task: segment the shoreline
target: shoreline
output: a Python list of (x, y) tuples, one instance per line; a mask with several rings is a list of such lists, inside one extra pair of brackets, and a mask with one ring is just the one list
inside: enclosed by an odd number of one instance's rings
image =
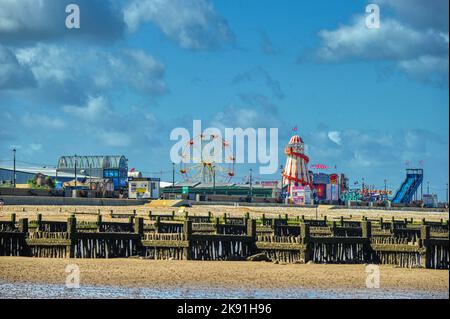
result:
[[(366, 284), (367, 275), (365, 265), (309, 264), (277, 264), (265, 262), (201, 261), (153, 260), (129, 259), (55, 259), (20, 257), (0, 257), (0, 284), (4, 282), (13, 284), (17, 283), (50, 284), (64, 285), (68, 274), (65, 272), (67, 265), (74, 264), (78, 266), (80, 271), (80, 285), (93, 286), (113, 286), (123, 288), (193, 289), (262, 289), (266, 290), (287, 289), (361, 290), (367, 289)], [(449, 285), (449, 270), (413, 269), (397, 268), (392, 266), (382, 265), (380, 269), (380, 290), (417, 291), (436, 293), (448, 293)]]

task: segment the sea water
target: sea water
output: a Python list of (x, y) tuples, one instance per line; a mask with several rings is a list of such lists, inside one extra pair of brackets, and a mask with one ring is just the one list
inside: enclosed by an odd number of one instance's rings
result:
[(449, 291), (430, 291), (383, 289), (303, 289), (299, 288), (267, 289), (256, 288), (248, 289), (199, 288), (195, 287), (160, 288), (153, 287), (133, 288), (114, 286), (104, 286), (82, 285), (78, 288), (68, 288), (64, 285), (54, 284), (26, 283), (10, 283), (0, 281), (0, 299), (17, 299), (94, 299), (98, 298), (105, 299), (387, 299), (449, 299)]

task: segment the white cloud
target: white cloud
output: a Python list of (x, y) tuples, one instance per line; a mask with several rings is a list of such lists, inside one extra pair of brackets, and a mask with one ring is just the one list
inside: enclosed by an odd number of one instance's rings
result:
[[(393, 62), (400, 71), (404, 72), (407, 76), (416, 80), (437, 84), (448, 82), (449, 37), (448, 33), (448, 4), (438, 5), (434, 3), (430, 5), (428, 1), (417, 0), (409, 1), (389, 1), (379, 0), (382, 14), (379, 29), (374, 28), (370, 29), (365, 26), (365, 16), (354, 17), (352, 23), (340, 26), (333, 30), (321, 30), (318, 35), (322, 43), (315, 53), (315, 57), (322, 62), (334, 62), (355, 60), (364, 61), (378, 61)], [(389, 8), (393, 8), (394, 15), (389, 15)], [(444, 12), (441, 7), (447, 7)]]
[(29, 148), (33, 151), (40, 151), (42, 148), (42, 144), (36, 143), (31, 143), (29, 146)]
[(50, 117), (46, 115), (40, 114), (33, 114), (27, 113), (23, 115), (22, 119), (22, 123), (26, 126), (32, 128), (39, 127), (43, 129), (61, 129), (67, 126), (64, 120), (60, 118), (56, 117)]
[(323, 30), (318, 33), (322, 41), (322, 46), (317, 53), (320, 59), (326, 61), (334, 61), (352, 58), (375, 60), (387, 59), (388, 60), (399, 60), (411, 58), (427, 54), (444, 54), (448, 52), (448, 43), (442, 33), (434, 30), (415, 30), (395, 20), (386, 18), (382, 20), (381, 25), (379, 29), (370, 29), (365, 26), (365, 17), (362, 16), (355, 19), (353, 25), (344, 25), (335, 30)]
[(70, 80), (73, 80), (77, 77), (78, 69), (74, 61), (82, 62), (76, 58), (80, 57), (75, 56), (73, 50), (72, 52), (68, 50), (63, 46), (51, 45), (47, 45), (40, 43), (35, 46), (17, 49), (17, 57), (21, 63), (30, 67), (39, 83), (53, 81), (57, 83), (62, 84)]
[(328, 138), (332, 141), (338, 145), (341, 145), (341, 139), (340, 132), (338, 131), (331, 131), (329, 132), (328, 133)]
[(132, 138), (127, 134), (123, 132), (113, 131), (105, 131), (101, 130), (103, 131), (98, 132), (98, 138), (104, 143), (108, 146), (115, 147), (124, 147), (129, 146), (132, 140)]
[(19, 62), (19, 61), (13, 51), (5, 47), (0, 44), (0, 89), (18, 89), (33, 86), (35, 85), (35, 79), (29, 67)]
[[(78, 101), (89, 95), (103, 94), (105, 90), (113, 90), (119, 88), (127, 87), (136, 93), (148, 96), (157, 96), (166, 93), (167, 86), (164, 80), (165, 72), (165, 65), (149, 54), (141, 50), (122, 50), (116, 53), (110, 53), (94, 47), (87, 49), (77, 49), (71, 48), (66, 45), (59, 45), (39, 43), (35, 46), (17, 49), (17, 58), (21, 64), (31, 69), (40, 87), (50, 91), (56, 95), (64, 93), (68, 96), (67, 100), (73, 100), (74, 96), (79, 95)], [(94, 67), (97, 72), (90, 72)]]
[(107, 105), (106, 100), (103, 96), (97, 97), (89, 97), (85, 106), (77, 106), (67, 105), (62, 108), (67, 113), (89, 122), (94, 122), (99, 121), (102, 117), (106, 117), (110, 113), (110, 109)]
[(82, 26), (77, 32), (73, 32), (65, 27), (65, 20), (67, 15), (64, 8), (71, 2), (67, 0), (0, 0), (0, 37), (3, 42), (12, 44), (33, 43), (40, 41), (48, 42), (59, 39), (63, 37), (69, 37), (72, 39), (92, 39), (105, 41), (121, 37), (125, 28), (125, 24), (123, 18), (115, 0), (100, 1), (84, 0), (78, 0), (74, 2), (80, 7)]
[(183, 48), (188, 49), (207, 49), (214, 48), (233, 41), (233, 36), (225, 19), (224, 19), (217, 14), (212, 4), (207, 0), (142, 0), (138, 1), (134, 1), (124, 9), (124, 20), (131, 32), (135, 32), (141, 23), (151, 22), (158, 26), (165, 35), (174, 40)]
[(438, 155), (430, 153), (430, 149), (448, 148), (448, 140), (428, 130), (417, 129), (413, 129), (391, 132), (371, 130), (347, 129), (340, 131), (322, 129), (316, 132), (312, 132), (304, 136), (304, 140), (308, 145), (308, 155), (314, 162), (335, 163), (350, 170), (362, 168), (379, 168), (393, 166), (402, 166), (406, 159), (417, 164), (419, 161), (446, 155)]

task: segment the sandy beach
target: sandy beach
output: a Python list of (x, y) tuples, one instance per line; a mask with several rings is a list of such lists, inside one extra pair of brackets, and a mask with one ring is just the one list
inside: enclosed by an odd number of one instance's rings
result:
[(191, 215), (199, 215), (206, 216), (210, 211), (214, 217), (221, 217), (225, 212), (227, 216), (236, 217), (242, 217), (247, 213), (253, 218), (260, 218), (264, 213), (266, 218), (277, 218), (280, 214), (284, 217), (286, 213), (291, 218), (295, 218), (303, 215), (307, 218), (317, 218), (322, 219), (325, 215), (330, 220), (337, 220), (342, 216), (346, 219), (360, 220), (364, 216), (373, 219), (383, 218), (388, 221), (393, 217), (399, 220), (406, 218), (410, 220), (411, 218), (418, 222), (425, 218), (429, 221), (449, 220), (449, 212), (444, 212), (370, 209), (334, 209), (333, 206), (325, 205), (321, 205), (317, 208), (295, 207), (253, 207), (242, 205), (238, 206), (214, 205), (196, 205), (192, 207), (170, 207), (143, 205), (137, 206), (37, 206), (15, 205), (13, 206), (5, 206), (0, 209), (0, 220), (9, 220), (11, 213), (16, 213), (18, 219), (23, 218), (36, 219), (37, 213), (42, 214), (44, 219), (55, 221), (65, 221), (71, 214), (76, 213), (78, 221), (95, 221), (99, 211), (102, 216), (104, 221), (111, 221), (110, 214), (111, 210), (118, 214), (132, 213), (134, 209), (138, 216), (148, 220), (148, 215), (150, 211), (155, 214), (171, 214), (173, 210), (176, 215), (184, 216), (186, 211)]
[[(80, 270), (82, 285), (116, 286), (133, 288), (146, 287), (187, 288), (214, 288), (233, 289), (237, 288), (248, 289), (254, 288), (275, 289), (285, 288), (328, 289), (361, 289), (366, 288), (366, 278), (365, 265), (276, 264), (265, 262), (219, 262), (197, 261), (177, 261), (173, 260), (163, 261), (132, 259), (56, 259), (9, 257), (0, 257), (0, 281), (11, 283), (35, 283), (64, 284), (67, 276), (65, 270), (68, 264), (76, 264)], [(380, 266), (380, 288), (385, 289), (419, 290), (423, 291), (448, 292), (449, 286), (449, 272), (445, 270), (415, 269), (396, 268), (392, 266)]]

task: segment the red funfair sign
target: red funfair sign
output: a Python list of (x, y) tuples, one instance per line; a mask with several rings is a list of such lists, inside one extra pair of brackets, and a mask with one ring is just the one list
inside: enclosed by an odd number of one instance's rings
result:
[(310, 166), (313, 169), (320, 169), (324, 170), (328, 169), (328, 166), (324, 164), (314, 164)]

